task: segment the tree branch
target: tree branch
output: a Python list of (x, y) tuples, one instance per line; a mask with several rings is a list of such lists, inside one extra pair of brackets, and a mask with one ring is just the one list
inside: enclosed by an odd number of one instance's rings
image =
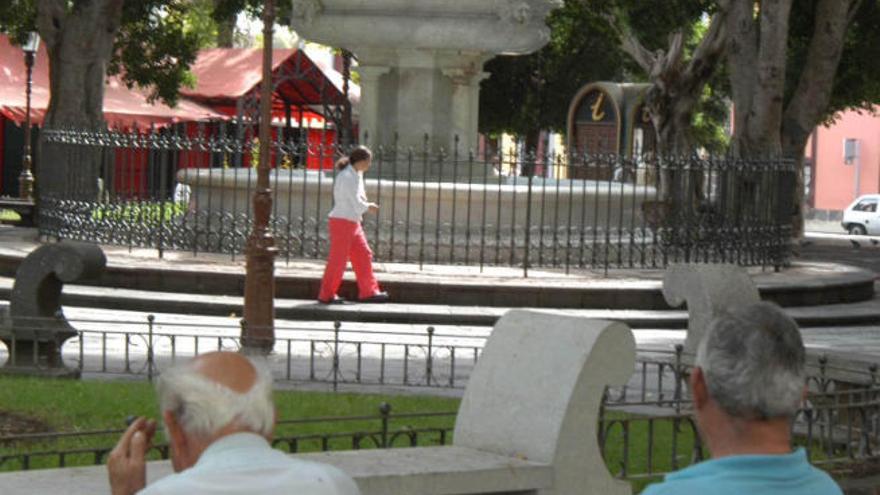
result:
[(851, 5), (847, 23), (848, 25), (853, 22), (864, 0), (854, 0)]
[(734, 127), (738, 133), (746, 128), (748, 118), (748, 110), (751, 106), (753, 93), (752, 88), (756, 80), (756, 68), (758, 40), (756, 26), (754, 18), (754, 3), (749, 0), (727, 0), (723, 5), (721, 1), (718, 6), (726, 12), (726, 30), (729, 35), (727, 41), (727, 53), (732, 93), (736, 109)]
[(853, 18), (852, 12), (858, 8), (862, 0), (819, 0), (816, 11), (812, 38), (808, 50), (806, 61), (793, 96), (786, 109), (783, 124), (783, 139), (784, 151), (789, 154), (800, 153), (814, 127), (822, 120), (831, 99), (835, 77), (842, 55), (847, 29)]
[(727, 44), (727, 29), (726, 20), (727, 14), (725, 10), (720, 10), (712, 17), (709, 28), (694, 53), (685, 71), (685, 79), (701, 78), (702, 74), (708, 69), (713, 69), (715, 64), (724, 52)]
[(59, 34), (62, 30), (68, 15), (67, 4), (66, 0), (37, 0), (37, 26), (41, 37), (47, 45), (47, 49), (54, 46), (58, 40)]
[(607, 12), (603, 12), (602, 15), (618, 37), (622, 48), (646, 73), (650, 73), (654, 64), (654, 54), (643, 46), (638, 37), (634, 34), (627, 21), (624, 18), (625, 16), (618, 8), (616, 13)]

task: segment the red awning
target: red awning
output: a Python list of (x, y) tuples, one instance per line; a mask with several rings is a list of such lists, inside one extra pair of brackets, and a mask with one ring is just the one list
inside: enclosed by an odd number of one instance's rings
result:
[[(175, 108), (159, 103), (152, 104), (147, 101), (147, 93), (136, 88), (130, 90), (117, 77), (108, 77), (106, 82), (103, 107), (105, 119), (109, 126), (121, 128), (159, 126), (180, 122), (225, 119), (225, 116), (197, 103), (181, 100)], [(0, 114), (20, 124), (25, 119), (26, 107), (26, 70), (23, 51), (18, 46), (12, 46), (5, 35), (0, 35)], [(41, 46), (33, 70), (33, 80), (31, 120), (41, 126), (49, 101), (48, 57), (44, 46)]]
[[(202, 50), (191, 69), (197, 80), (195, 89), (183, 88), (180, 93), (189, 98), (214, 107), (225, 106), (235, 107), (236, 102), (257, 88), (262, 79), (262, 53), (260, 49), (218, 49)], [(274, 108), (282, 107), (285, 102), (293, 106), (317, 106), (325, 102), (344, 102), (343, 76), (333, 68), (315, 62), (303, 50), (289, 49), (278, 49), (273, 51), (273, 77), (281, 82), (276, 86)], [(349, 94), (351, 101), (356, 102), (359, 98), (360, 91), (356, 84), (350, 83)]]

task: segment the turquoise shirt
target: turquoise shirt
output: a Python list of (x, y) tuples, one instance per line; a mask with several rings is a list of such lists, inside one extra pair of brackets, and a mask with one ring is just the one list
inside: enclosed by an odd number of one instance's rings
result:
[(651, 485), (643, 491), (641, 495), (689, 495), (694, 494), (731, 495), (841, 495), (842, 491), (828, 474), (810, 465), (804, 449), (801, 448), (790, 454), (782, 455), (751, 455), (731, 456), (705, 461), (667, 475), (664, 482)]

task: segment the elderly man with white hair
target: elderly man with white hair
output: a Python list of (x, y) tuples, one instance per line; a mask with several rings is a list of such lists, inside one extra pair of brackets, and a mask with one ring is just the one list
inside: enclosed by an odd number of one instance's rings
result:
[(163, 372), (157, 386), (161, 412), (171, 451), (172, 463), (175, 473), (147, 486), (145, 457), (156, 429), (156, 423), (140, 417), (130, 425), (108, 457), (108, 471), (113, 495), (206, 494), (270, 494), (359, 495), (359, 490), (352, 479), (334, 467), (296, 459), (271, 447), (269, 443), (275, 424), (271, 374), (264, 364), (237, 353), (217, 352), (199, 356), (186, 364)]
[(777, 306), (767, 303), (756, 303), (729, 312), (714, 319), (699, 346), (690, 382), (695, 420), (702, 438), (712, 455), (711, 459), (666, 476), (665, 481), (648, 487), (642, 495), (701, 494), (724, 495), (841, 495), (841, 490), (826, 473), (810, 465), (803, 447), (792, 451), (791, 426), (805, 395), (805, 350), (797, 324)]

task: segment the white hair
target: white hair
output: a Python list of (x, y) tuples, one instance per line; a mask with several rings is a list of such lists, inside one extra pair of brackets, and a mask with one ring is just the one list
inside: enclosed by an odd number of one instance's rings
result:
[(157, 384), (157, 390), (161, 411), (169, 411), (174, 414), (184, 431), (189, 434), (204, 437), (210, 437), (227, 425), (232, 424), (265, 436), (271, 435), (274, 423), (274, 407), (272, 399), (272, 374), (265, 363), (252, 358), (247, 358), (256, 371), (256, 378), (251, 388), (246, 393), (239, 393), (205, 377), (195, 369), (192, 362), (170, 368), (162, 373)]
[(731, 416), (746, 419), (764, 419), (794, 416), (800, 407), (805, 385), (805, 350), (797, 324), (777, 306), (764, 302), (743, 307), (718, 316), (710, 324), (707, 332), (699, 345), (695, 362), (703, 371), (710, 396)]

